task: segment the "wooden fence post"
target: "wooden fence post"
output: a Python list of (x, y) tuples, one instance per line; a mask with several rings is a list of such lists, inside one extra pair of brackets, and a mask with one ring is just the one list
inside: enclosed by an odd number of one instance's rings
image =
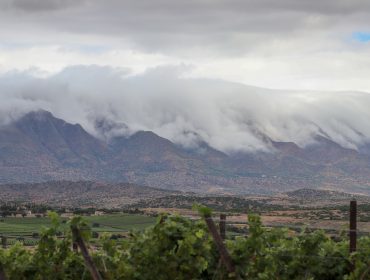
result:
[[(233, 273), (235, 274), (235, 266), (227, 249), (223, 242), (223, 241), (211, 216), (205, 214), (204, 218), (210, 232), (215, 242), (221, 257), (222, 262), (223, 262), (226, 267), (226, 268), (229, 273)], [(239, 279), (238, 275), (234, 276), (238, 279)]]
[(226, 214), (220, 214), (220, 221), (219, 225), (220, 233), (221, 238), (224, 240), (226, 239)]
[(7, 237), (5, 236), (1, 236), (1, 238), (2, 248), (6, 249), (7, 245)]
[(75, 253), (79, 252), (78, 251), (78, 246), (76, 242), (72, 242), (72, 248)]
[[(350, 241), (349, 246), (349, 252), (350, 254), (356, 251), (357, 244), (357, 204), (356, 200), (352, 200), (351, 202), (350, 200), (350, 222), (349, 237)], [(350, 266), (351, 271), (354, 271), (355, 267), (355, 263), (354, 260), (351, 264), (351, 268)]]
[(354, 200), (350, 202), (350, 225), (349, 236), (350, 240), (349, 251), (351, 253), (356, 251), (357, 235), (357, 204), (356, 200)]
[(0, 263), (0, 280), (7, 280), (7, 278), (4, 271), (2, 263)]
[(102, 280), (102, 278), (97, 269), (92, 259), (82, 238), (79, 230), (77, 227), (73, 226), (72, 228), (72, 232), (74, 241), (78, 246), (80, 249), (85, 262), (85, 264), (88, 268), (93, 279), (94, 280)]

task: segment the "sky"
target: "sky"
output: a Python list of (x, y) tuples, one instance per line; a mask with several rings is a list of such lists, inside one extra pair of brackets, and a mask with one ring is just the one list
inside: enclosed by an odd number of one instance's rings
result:
[(337, 90), (349, 90), (370, 91), (370, 86), (367, 80), (370, 74), (370, 2), (366, 0), (279, 0), (189, 0), (185, 1), (161, 0), (140, 1), (136, 0), (1, 0), (0, 5), (0, 73), (16, 70), (30, 70), (39, 75), (49, 75), (72, 65), (95, 65), (130, 68), (136, 74), (155, 66), (184, 64), (192, 68), (190, 76), (218, 79), (262, 87), (282, 89)]
[(344, 146), (356, 149), (370, 141), (370, 129), (368, 125), (370, 102), (370, 1), (354, 0), (253, 0), (104, 0), (0, 0), (0, 124), (6, 124), (30, 110), (44, 109), (72, 123), (81, 123), (90, 132), (102, 138), (110, 136), (99, 134), (95, 126), (96, 119), (103, 118), (126, 124), (110, 134), (129, 135), (139, 130), (151, 130), (181, 145), (191, 147), (203, 141), (220, 150), (227, 152), (268, 150), (262, 134), (279, 141), (293, 141), (302, 146), (311, 144), (318, 133), (332, 139)]

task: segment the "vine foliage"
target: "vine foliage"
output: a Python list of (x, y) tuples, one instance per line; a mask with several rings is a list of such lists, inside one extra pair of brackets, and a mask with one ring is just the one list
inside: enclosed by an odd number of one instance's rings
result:
[[(236, 268), (236, 275), (230, 275), (220, 261), (220, 255), (204, 221), (199, 219), (195, 221), (181, 216), (161, 216), (155, 225), (142, 232), (131, 232), (128, 238), (121, 240), (112, 239), (109, 235), (102, 235), (92, 243), (91, 232), (87, 224), (79, 217), (72, 218), (61, 236), (62, 227), (58, 215), (54, 213), (48, 213), (53, 225), (42, 230), (39, 243), (34, 248), (30, 249), (18, 243), (6, 249), (0, 249), (0, 265), (9, 280), (38, 279), (92, 279), (89, 270), (86, 268), (82, 254), (72, 249), (73, 238), (71, 228), (78, 228), (85, 243), (89, 244), (89, 252), (95, 265), (103, 279), (135, 279), (139, 280), (154, 279), (162, 280), (209, 279), (231, 279), (237, 277), (241, 279), (279, 279), (283, 280), (306, 279), (345, 279), (349, 280), (370, 279), (370, 236), (358, 239), (358, 251), (350, 255), (346, 237), (341, 241), (334, 241), (320, 230), (310, 233), (304, 232), (293, 236), (285, 229), (263, 229), (259, 216), (249, 215), (249, 235), (226, 240), (225, 244)], [(351, 269), (351, 263), (355, 263), (355, 269)]]

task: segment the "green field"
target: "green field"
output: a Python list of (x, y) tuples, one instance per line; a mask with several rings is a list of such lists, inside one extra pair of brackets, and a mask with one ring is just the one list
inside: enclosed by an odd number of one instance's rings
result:
[(132, 230), (142, 230), (151, 225), (155, 222), (156, 218), (151, 217), (142, 215), (124, 214), (119, 214), (115, 215), (92, 216), (84, 217), (90, 224), (97, 223), (101, 226), (97, 227), (92, 227), (93, 231), (100, 232), (126, 232)]
[[(142, 215), (128, 214), (111, 214), (113, 215), (91, 216), (85, 216), (84, 218), (89, 224), (93, 231), (100, 233), (106, 232), (109, 233), (123, 233), (132, 230), (142, 230), (151, 225), (154, 224), (156, 218)], [(11, 244), (18, 238), (24, 238), (26, 244), (32, 245), (38, 239), (32, 236), (36, 233), (40, 233), (43, 228), (50, 226), (50, 219), (46, 217), (36, 218), (27, 217), (23, 218), (8, 217), (0, 219), (0, 236), (6, 236), (8, 239), (8, 243)], [(61, 218), (62, 222), (68, 220), (67, 218)]]

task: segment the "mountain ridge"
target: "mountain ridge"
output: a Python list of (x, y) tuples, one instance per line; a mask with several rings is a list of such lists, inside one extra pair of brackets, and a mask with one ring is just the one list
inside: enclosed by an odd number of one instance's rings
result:
[[(198, 149), (186, 149), (150, 131), (139, 131), (129, 136), (114, 135), (109, 138), (98, 138), (90, 134), (80, 124), (70, 124), (46, 111), (29, 112), (19, 119), (0, 128), (0, 183), (12, 183), (41, 182), (53, 180), (85, 180), (113, 182), (126, 182), (174, 190), (182, 190), (211, 193), (249, 193), (266, 194), (305, 188), (321, 188), (370, 194), (370, 158), (367, 153), (342, 147), (335, 142), (322, 136), (317, 136), (316, 142), (303, 148), (292, 142), (280, 142), (267, 139), (273, 148), (273, 152), (240, 153), (226, 154), (211, 147), (205, 142), (200, 144)], [(115, 125), (101, 123), (106, 136), (110, 134), (109, 127), (127, 129), (124, 124)]]

